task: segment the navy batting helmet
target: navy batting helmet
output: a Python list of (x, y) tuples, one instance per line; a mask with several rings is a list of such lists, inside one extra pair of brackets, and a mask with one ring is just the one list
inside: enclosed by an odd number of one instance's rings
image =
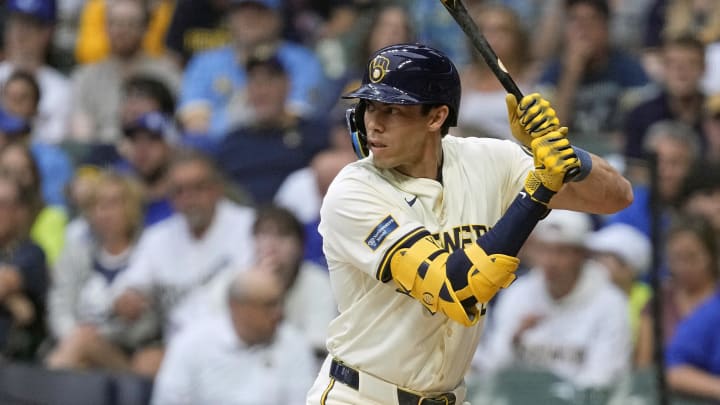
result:
[(382, 48), (371, 57), (359, 88), (343, 96), (343, 98), (358, 98), (362, 101), (353, 108), (349, 109), (347, 114), (348, 124), (353, 140), (353, 145), (359, 157), (364, 157), (369, 154), (365, 141), (366, 136), (363, 119), (364, 107), (362, 100), (369, 100), (392, 104), (414, 105), (419, 104), (433, 105), (438, 104), (447, 105), (449, 109), (445, 127), (456, 126), (461, 94), (461, 86), (457, 69), (449, 58), (439, 51), (426, 45), (414, 44), (399, 44)]

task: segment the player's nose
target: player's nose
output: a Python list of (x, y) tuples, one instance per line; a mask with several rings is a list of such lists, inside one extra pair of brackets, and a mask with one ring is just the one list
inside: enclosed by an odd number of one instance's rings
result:
[(369, 134), (380, 132), (382, 132), (384, 128), (380, 115), (373, 111), (371, 112), (366, 112), (364, 117), (366, 129)]

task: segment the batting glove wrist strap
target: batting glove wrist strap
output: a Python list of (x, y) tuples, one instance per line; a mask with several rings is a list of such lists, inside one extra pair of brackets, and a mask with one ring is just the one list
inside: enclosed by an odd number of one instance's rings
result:
[(536, 170), (529, 172), (525, 182), (525, 190), (531, 199), (546, 206), (550, 203), (550, 199), (557, 193), (543, 184), (542, 174)]
[(588, 152), (583, 149), (573, 145), (573, 149), (580, 163), (580, 168), (579, 172), (571, 181), (577, 182), (581, 181), (587, 177), (590, 173), (592, 169), (592, 157)]

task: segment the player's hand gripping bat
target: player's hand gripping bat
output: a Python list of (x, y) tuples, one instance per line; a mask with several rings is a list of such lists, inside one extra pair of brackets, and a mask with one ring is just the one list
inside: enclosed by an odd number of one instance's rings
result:
[[(524, 95), (512, 78), (486, 39), (479, 30), (477, 25), (470, 16), (465, 6), (461, 0), (440, 0), (450, 14), (467, 36), (474, 47), (480, 54), (486, 63), (507, 92), (514, 95), (519, 103)], [(571, 168), (568, 172), (565, 178), (565, 182), (569, 181), (580, 173), (578, 168)]]

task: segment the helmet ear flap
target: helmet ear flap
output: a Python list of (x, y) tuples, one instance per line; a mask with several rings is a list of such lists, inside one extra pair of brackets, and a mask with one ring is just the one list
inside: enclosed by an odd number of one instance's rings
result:
[(353, 149), (356, 155), (360, 160), (368, 156), (370, 152), (367, 143), (367, 137), (364, 122), (365, 103), (362, 100), (354, 106), (346, 110), (346, 121), (351, 138)]

